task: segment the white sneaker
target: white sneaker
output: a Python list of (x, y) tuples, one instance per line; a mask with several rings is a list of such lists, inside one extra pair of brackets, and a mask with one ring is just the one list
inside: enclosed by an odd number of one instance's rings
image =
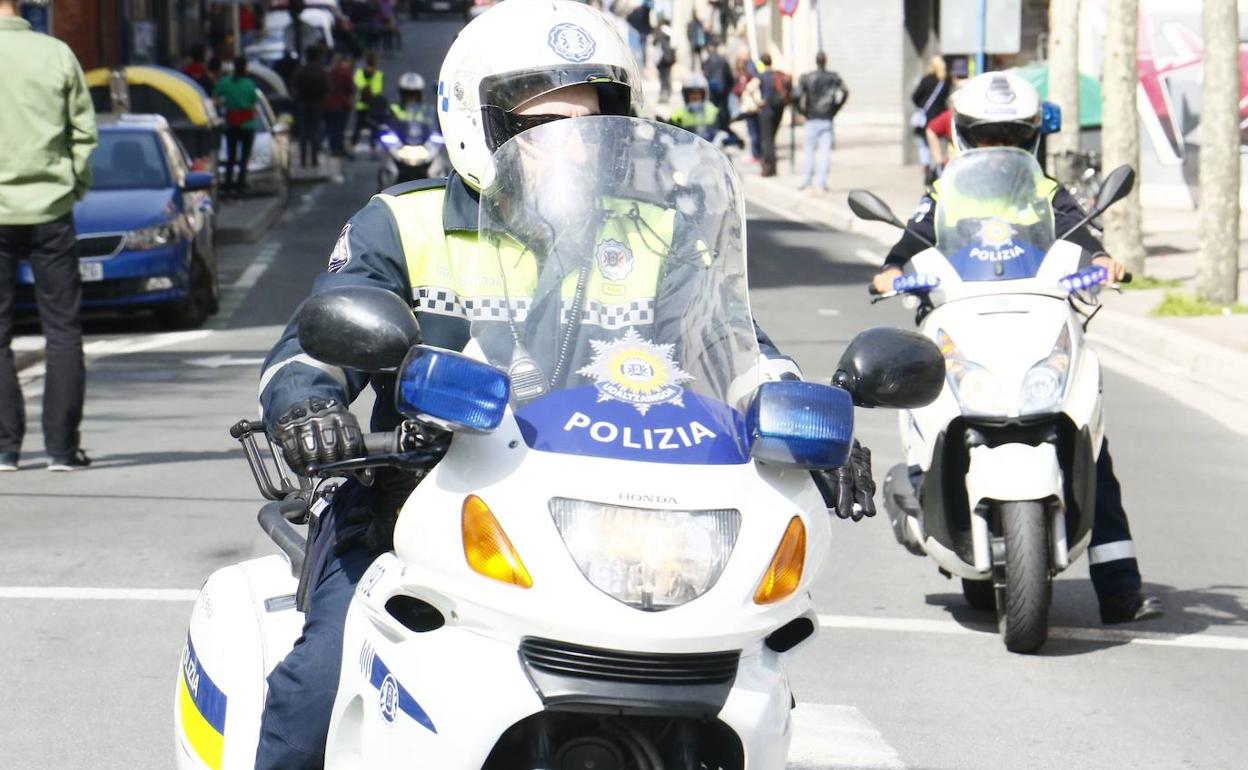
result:
[(0, 472), (16, 472), (19, 468), (19, 455), (16, 453), (0, 453)]

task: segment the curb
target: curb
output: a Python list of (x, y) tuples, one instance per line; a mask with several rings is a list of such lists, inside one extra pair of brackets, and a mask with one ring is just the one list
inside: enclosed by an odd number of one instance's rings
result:
[[(221, 208), (222, 215), (219, 219), (215, 235), (218, 244), (249, 243), (259, 240), (280, 217), (284, 209), (284, 201), (274, 195), (261, 198), (255, 198), (240, 202), (227, 204)], [(225, 216), (225, 212), (232, 209), (231, 216)]]

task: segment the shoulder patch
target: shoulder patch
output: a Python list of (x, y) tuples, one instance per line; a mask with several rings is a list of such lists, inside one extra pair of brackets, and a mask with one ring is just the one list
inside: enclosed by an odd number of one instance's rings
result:
[(404, 182), (391, 186), (380, 192), (381, 195), (398, 196), (408, 193), (426, 190), (445, 188), (448, 182), (447, 177), (440, 177), (436, 178), (429, 178)]
[(349, 240), (350, 232), (352, 225), (348, 222), (343, 228), (332, 250), (327, 268), (328, 272), (334, 273), (338, 272), (347, 265), (351, 258), (351, 252)]

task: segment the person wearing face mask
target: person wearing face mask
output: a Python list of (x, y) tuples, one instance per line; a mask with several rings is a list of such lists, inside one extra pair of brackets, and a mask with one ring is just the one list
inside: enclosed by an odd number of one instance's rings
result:
[[(629, 48), (609, 16), (573, 0), (510, 0), (467, 24), (450, 48), (439, 75), (438, 115), (453, 169), (448, 178), (401, 183), (378, 194), (346, 223), (314, 288), (313, 295), (348, 286), (378, 287), (404, 298), (415, 312), (425, 344), (458, 351), (469, 342), (471, 323), (499, 319), (499, 255), (479, 235), (481, 191), (494, 181), (494, 151), (525, 132), (559, 121), (601, 115), (628, 116), (639, 110), (641, 82)], [(343, 624), (354, 587), (376, 555), (390, 548), (398, 509), (417, 481), (400, 470), (379, 470), (370, 488), (349, 480), (338, 489), (309, 538), (303, 580), (308, 594), (303, 633), (290, 654), (270, 673), (255, 767), (291, 769), (321, 767), (340, 666)], [(370, 430), (391, 431), (402, 421), (394, 405), (395, 376), (335, 368), (310, 358), (300, 346), (296, 322), (292, 320), (266, 359), (260, 377), (260, 405), (267, 432), (294, 471), (305, 474), (310, 466), (360, 455), (363, 429), (347, 407), (369, 385), (376, 392)], [(613, 203), (602, 219), (583, 195), (555, 195), (547, 190), (509, 205), (512, 218), (532, 225), (517, 236), (536, 245), (554, 241), (541, 222), (583, 221), (584, 238), (627, 240), (639, 227), (673, 243), (675, 215), (656, 205), (622, 212)], [(636, 267), (610, 285), (596, 276), (612, 255), (598, 248), (592, 265), (572, 264), (569, 283), (580, 289), (585, 326), (592, 326), (594, 311), (612, 318), (659, 290), (651, 272)], [(530, 185), (542, 186), (569, 179), (566, 161), (579, 158), (585, 175), (606, 159), (593, 157), (591, 147), (568, 142), (560, 159), (534, 154)], [(773, 358), (772, 373), (797, 377), (797, 371), (759, 331), (760, 347)], [(568, 299), (562, 282), (553, 293), (553, 308), (531, 310), (560, 323), (560, 302)], [(631, 254), (637, 265), (666, 257), (664, 249), (638, 248)], [(517, 252), (517, 259), (548, 258), (555, 250), (535, 248)], [(524, 387), (523, 371), (511, 371), (514, 392)], [(869, 479), (869, 464), (858, 469), (859, 491)], [(641, 315), (624, 323), (642, 329), (649, 320)]]
[(689, 131), (708, 141), (715, 141), (719, 133), (719, 112), (717, 107), (708, 101), (709, 86), (705, 77), (695, 73), (687, 77), (681, 84), (682, 106), (676, 109), (668, 119), (671, 124)]

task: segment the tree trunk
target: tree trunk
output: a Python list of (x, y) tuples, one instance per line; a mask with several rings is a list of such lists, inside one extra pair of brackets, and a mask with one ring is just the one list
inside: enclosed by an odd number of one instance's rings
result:
[[(1137, 109), (1137, 46), (1138, 0), (1106, 0), (1106, 23), (1103, 74), (1103, 169), (1105, 174), (1126, 163), (1139, 172), (1139, 121)], [(1136, 275), (1144, 275), (1144, 252), (1142, 240), (1138, 177), (1136, 186), (1130, 195), (1113, 206), (1104, 217), (1106, 250)]]
[(1201, 258), (1197, 274), (1197, 293), (1212, 303), (1228, 305), (1236, 301), (1238, 292), (1239, 205), (1240, 168), (1238, 34), (1238, 10), (1236, 0), (1203, 0), (1204, 63), (1201, 102), (1199, 172), (1199, 226)]
[(1048, 84), (1048, 100), (1058, 105), (1062, 111), (1062, 131), (1048, 137), (1047, 144), (1049, 155), (1052, 160), (1050, 167), (1058, 180), (1066, 185), (1074, 181), (1072, 157), (1062, 153), (1077, 153), (1080, 149), (1080, 121), (1078, 51), (1078, 38), (1079, 0), (1051, 0), (1049, 11), (1049, 31), (1047, 61), (1049, 77)]

